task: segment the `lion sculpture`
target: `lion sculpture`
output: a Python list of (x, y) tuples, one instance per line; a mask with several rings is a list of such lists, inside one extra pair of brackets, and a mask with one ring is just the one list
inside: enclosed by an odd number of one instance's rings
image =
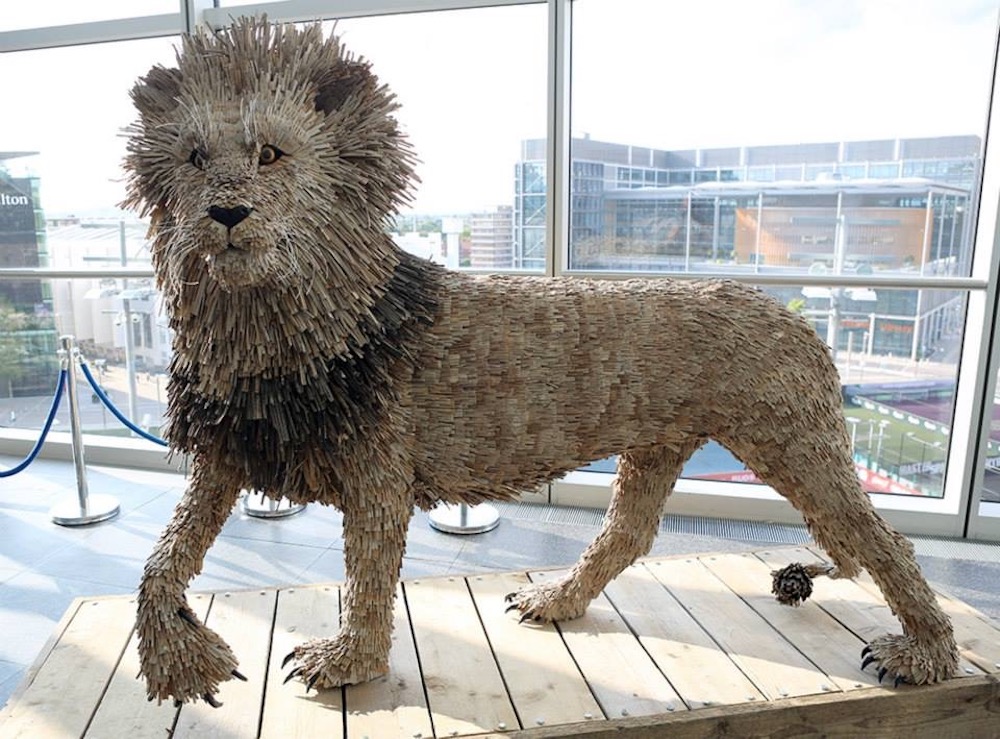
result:
[[(957, 669), (957, 651), (950, 624), (918, 569), (912, 545), (877, 514), (858, 482), (843, 416), (839, 378), (826, 347), (807, 323), (756, 289), (727, 281), (630, 280), (617, 282), (533, 277), (476, 277), (449, 271), (399, 250), (386, 232), (389, 218), (407, 198), (415, 161), (394, 117), (395, 99), (363, 62), (315, 24), (302, 30), (244, 18), (227, 31), (185, 37), (174, 68), (153, 67), (131, 92), (139, 117), (128, 129), (128, 205), (150, 216), (154, 266), (175, 334), (169, 385), (168, 438), (172, 450), (192, 455), (191, 482), (145, 566), (139, 589), (137, 623), (141, 668), (150, 698), (213, 703), (222, 681), (241, 676), (230, 647), (191, 612), (184, 594), (244, 488), (342, 510), (346, 577), (339, 634), (297, 645), (290, 674), (318, 689), (366, 681), (387, 672), (394, 600), (412, 509), (515, 497), (593, 460), (619, 454), (613, 499), (599, 535), (564, 579), (511, 593), (508, 605), (526, 619), (549, 621), (578, 617), (609, 581), (652, 546), (663, 507), (686, 459), (710, 438), (719, 441), (797, 508), (832, 562), (821, 574), (850, 578), (867, 568), (901, 622), (903, 634), (874, 638), (862, 655), (896, 680), (919, 684), (945, 680)], [(799, 568), (807, 581), (821, 569)]]

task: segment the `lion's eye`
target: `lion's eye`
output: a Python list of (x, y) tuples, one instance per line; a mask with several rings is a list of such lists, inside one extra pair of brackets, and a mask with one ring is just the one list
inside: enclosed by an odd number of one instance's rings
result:
[(192, 150), (189, 156), (188, 161), (191, 165), (199, 169), (204, 169), (207, 162), (207, 155), (201, 150), (196, 148)]
[(284, 152), (272, 145), (268, 144), (263, 146), (262, 147), (259, 156), (259, 165), (268, 165), (272, 164), (282, 157)]

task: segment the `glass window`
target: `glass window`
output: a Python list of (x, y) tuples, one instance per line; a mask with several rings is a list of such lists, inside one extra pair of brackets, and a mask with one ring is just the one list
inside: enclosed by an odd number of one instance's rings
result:
[(371, 60), (374, 73), (396, 94), (401, 106), (397, 115), (419, 159), (417, 184), (410, 208), (397, 219), (396, 239), (401, 247), (455, 267), (543, 270), (545, 265), (545, 143), (546, 87), (546, 6), (528, 5), (339, 20), (336, 27), (348, 49)]
[[(117, 207), (125, 196), (121, 166), (126, 146), (120, 130), (136, 117), (128, 93), (135, 81), (154, 64), (172, 62), (175, 39), (157, 39), (0, 54), (0, 74), (5, 80), (5, 97), (11, 105), (0, 121), (0, 261), (4, 267), (51, 267), (57, 269), (98, 269), (122, 265), (148, 268), (147, 225)], [(165, 322), (150, 280), (91, 279), (0, 280), (0, 398), (0, 423), (21, 428), (40, 428), (58, 376), (57, 341), (61, 334), (71, 334), (116, 405), (131, 412), (135, 421), (158, 428), (165, 398), (165, 384), (152, 376), (169, 362), (170, 343), (165, 331), (152, 331)], [(80, 377), (84, 430), (121, 433), (121, 425), (90, 398), (96, 398)], [(133, 369), (145, 370), (149, 376), (140, 376), (134, 405), (129, 399), (130, 374), (125, 359), (131, 352)]]
[[(903, 9), (891, 2), (824, 5), (771, 0), (764, 4), (719, 0), (681, 6), (649, 0), (576, 0), (573, 13), (572, 121), (590, 137), (571, 141), (571, 156), (599, 161), (613, 155), (624, 167), (645, 164), (649, 154), (665, 168), (682, 156), (694, 161), (711, 161), (737, 149), (751, 181), (777, 181), (788, 209), (811, 194), (865, 191), (863, 153), (894, 154), (894, 162), (879, 161), (878, 177), (922, 177), (967, 204), (978, 172), (989, 94), (996, 19), (996, 7), (984, 4), (956, 14), (952, 0), (935, 0)], [(916, 225), (922, 215), (905, 211), (891, 241), (865, 244), (861, 254), (874, 270), (928, 269), (941, 252)], [(765, 233), (754, 267), (808, 270), (815, 245), (800, 242), (809, 235), (823, 243), (836, 212), (811, 214), (813, 233), (803, 219), (789, 232), (800, 244), (785, 244), (783, 254), (772, 253)], [(687, 69), (691, 60), (705, 55), (705, 39), (692, 28), (712, 28), (712, 65), (699, 65), (697, 73), (669, 75), (669, 95), (651, 95), (648, 90), (663, 88), (663, 69)], [(586, 263), (599, 262), (602, 251), (620, 264), (622, 245), (617, 230), (588, 238)], [(901, 67), (917, 47), (942, 51), (918, 75), (900, 74)], [(950, 254), (967, 269), (971, 238), (968, 230), (958, 229)], [(734, 260), (716, 267), (725, 271), (744, 269), (748, 263), (741, 242), (722, 245)], [(621, 223), (619, 193), (605, 191), (607, 223)], [(927, 89), (947, 90), (949, 105), (927, 105)], [(873, 223), (895, 217), (883, 212), (852, 216), (857, 230), (863, 220)], [(663, 192), (663, 204), (646, 203), (646, 210), (669, 211), (673, 193)], [(636, 260), (631, 269), (664, 269), (666, 262)], [(582, 266), (577, 244), (570, 244), (570, 268)], [(637, 250), (656, 250), (645, 234), (633, 244)], [(697, 170), (695, 184), (720, 178)], [(626, 71), (607, 60), (629, 59)], [(845, 54), (843, 49), (878, 51)], [(702, 269), (694, 259), (690, 269)]]
[[(810, 288), (806, 287), (768, 287), (764, 290), (804, 317), (827, 342), (842, 379), (844, 411), (852, 441), (856, 469), (865, 489), (873, 493), (932, 498), (941, 497), (954, 412), (957, 366), (966, 301), (964, 293), (953, 291), (914, 291)], [(684, 478), (753, 484), (761, 481), (725, 448), (712, 440), (693, 455), (683, 470)], [(585, 468), (590, 471), (614, 472), (614, 459), (607, 459)], [(1000, 469), (1000, 436), (993, 454)]]

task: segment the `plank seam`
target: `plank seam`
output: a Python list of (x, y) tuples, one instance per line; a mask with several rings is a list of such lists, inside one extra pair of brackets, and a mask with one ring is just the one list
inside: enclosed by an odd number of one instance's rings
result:
[(88, 732), (105, 697), (112, 681), (120, 665), (125, 652), (135, 631), (134, 625), (129, 631), (114, 663), (111, 671), (106, 680), (98, 698), (93, 707), (81, 734), (81, 737), (85, 737)]
[[(647, 648), (640, 635), (632, 624), (625, 616), (609, 593), (602, 591), (614, 611), (616, 612), (639, 646), (647, 656), (649, 660), (657, 670), (664, 678), (667, 683), (682, 702), (689, 710), (692, 708), (685, 699), (681, 692)], [(666, 589), (664, 585), (654, 577), (652, 582), (661, 589)]]
[[(724, 645), (717, 640), (715, 636), (706, 626), (687, 606), (667, 584), (659, 580), (653, 570), (647, 566), (648, 562), (643, 562), (643, 566), (648, 568), (650, 574), (668, 593), (707, 636), (718, 648), (721, 653), (725, 655), (758, 691), (768, 704), (774, 702), (767, 689), (756, 680), (730, 652)], [(703, 568), (707, 570), (698, 557), (683, 557), (677, 559), (694, 560)], [(687, 702), (681, 694), (681, 699), (688, 707), (693, 708)]]
[[(490, 651), (511, 707), (518, 722), (519, 728), (523, 730), (525, 725), (517, 705), (512, 694), (505, 674), (487, 629), (467, 576), (462, 579)], [(530, 575), (523, 573), (527, 578), (530, 583)]]
[[(787, 644), (796, 652), (802, 656), (807, 662), (815, 668), (817, 672), (825, 677), (828, 685), (836, 683), (831, 676), (806, 654), (793, 642), (769, 619), (742, 595), (731, 587), (710, 567), (704, 564), (699, 556), (698, 561), (720, 584), (739, 599), (748, 608), (752, 611)], [(837, 691), (830, 692), (845, 692), (837, 685)]]
[(276, 626), (278, 603), (281, 590), (276, 588), (273, 604), (273, 609), (271, 623), (269, 629), (268, 647), (264, 665), (264, 671), (262, 683), (260, 707), (258, 714), (256, 737), (260, 738), (263, 728), (264, 705), (265, 706), (268, 693), (268, 680), (271, 668), (271, 662), (274, 645), (274, 634)]
[[(434, 714), (431, 708), (431, 703), (425, 678), (423, 664), (414, 626), (414, 620), (409, 605), (407, 593), (407, 583), (404, 581), (400, 581), (400, 590), (406, 614), (407, 625), (414, 648), (424, 701), (430, 723), (432, 736), (437, 738), (437, 730), (434, 720)], [(345, 738), (347, 737), (345, 728)]]
[[(563, 645), (579, 674), (583, 682), (594, 701), (604, 715), (604, 720), (610, 720), (611, 717), (607, 709), (601, 702), (580, 665), (573, 651), (567, 641), (559, 621), (553, 621), (552, 623), (563, 644)], [(530, 582), (534, 583), (530, 571), (525, 574)]]
[[(759, 609), (749, 600), (731, 587), (709, 567), (705, 567), (717, 579), (748, 607), (789, 645), (826, 678), (825, 684), (831, 688), (828, 692), (833, 693), (845, 693), (846, 691), (837, 683), (836, 679), (825, 670), (787, 636), (764, 612)], [(851, 634), (858, 637), (851, 629), (845, 629)], [(829, 616), (830, 614), (820, 607), (820, 610)], [(865, 640), (861, 638), (862, 646), (866, 644)], [(835, 622), (840, 623), (838, 619), (832, 618)], [(751, 552), (751, 556), (757, 557)], [(814, 604), (819, 605), (815, 600)]]

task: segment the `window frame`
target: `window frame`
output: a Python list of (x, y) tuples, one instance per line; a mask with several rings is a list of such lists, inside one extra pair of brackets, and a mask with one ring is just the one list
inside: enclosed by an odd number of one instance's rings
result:
[[(956, 289), (969, 295), (956, 392), (956, 407), (942, 499), (914, 499), (872, 493), (877, 508), (905, 532), (1000, 540), (1000, 516), (979, 514), (988, 426), (983, 428), (1000, 366), (1000, 206), (1000, 147), (989, 145), (1000, 140), (1000, 101), (991, 93), (989, 121), (984, 139), (982, 176), (975, 210), (973, 263), (970, 277), (903, 277), (799, 275), (792, 277), (715, 273), (711, 275), (756, 284), (786, 284), (887, 289)], [(520, 5), (547, 4), (547, 54), (546, 169), (553, 175), (546, 178), (546, 275), (614, 279), (645, 277), (649, 279), (696, 279), (691, 273), (669, 272), (650, 274), (569, 269), (571, 174), (570, 104), (573, 0), (287, 0), (215, 7), (212, 0), (178, 0), (178, 13), (154, 15), (0, 32), (0, 53), (167, 36), (194, 30), (198, 25), (217, 30), (230, 23), (234, 14), (266, 13), (272, 21), (291, 22)], [(801, 516), (767, 487), (683, 479), (678, 482), (670, 511), (695, 515), (716, 515), (801, 522)], [(603, 505), (610, 496), (610, 474), (578, 472), (548, 487), (547, 500), (558, 504)], [(94, 270), (57, 273), (43, 269), (0, 270), (0, 278), (148, 276), (148, 270)], [(133, 444), (121, 444), (121, 454), (101, 451), (120, 464), (132, 464)], [(9, 442), (22, 443), (5, 431), (0, 436), (0, 452), (8, 453)], [(997, 87), (997, 54), (993, 51), (993, 93)], [(972, 413), (968, 423), (959, 424), (960, 409)], [(114, 444), (96, 443), (100, 449)]]

